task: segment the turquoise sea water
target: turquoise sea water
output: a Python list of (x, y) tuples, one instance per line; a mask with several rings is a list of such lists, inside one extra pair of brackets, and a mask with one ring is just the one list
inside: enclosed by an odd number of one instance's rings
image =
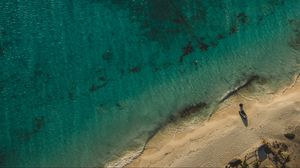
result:
[(209, 106), (216, 104), (227, 91), (233, 89), (252, 76), (258, 76), (268, 81), (269, 86), (276, 87), (291, 79), (300, 68), (300, 0), (266, 0), (247, 1), (231, 0), (215, 1), (185, 0), (53, 0), (49, 1), (25, 0), (1, 0), (0, 6), (0, 166), (48, 167), (53, 166), (101, 166), (110, 161), (119, 157), (121, 153), (127, 149), (142, 145), (158, 129), (181, 111), (200, 102)]

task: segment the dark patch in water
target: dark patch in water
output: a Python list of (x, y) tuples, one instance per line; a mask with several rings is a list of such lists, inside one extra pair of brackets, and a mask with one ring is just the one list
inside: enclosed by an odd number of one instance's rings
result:
[(153, 72), (157, 72), (161, 70), (160, 68), (156, 67), (154, 67), (153, 70)]
[(38, 116), (40, 117), (35, 117), (34, 120), (33, 124), (34, 122), (33, 132), (37, 132), (44, 128), (45, 126), (45, 117), (43, 116)]
[(293, 38), (290, 42), (291, 43), (289, 43), (292, 48), (296, 50), (300, 51), (300, 34), (298, 31)]
[(183, 62), (184, 58), (190, 54), (194, 51), (194, 49), (192, 45), (192, 42), (188, 42), (188, 44), (184, 47), (182, 48), (183, 52), (182, 56), (180, 56), (179, 62)]
[(226, 37), (222, 34), (218, 34), (216, 38), (220, 40), (220, 39), (224, 39)]
[(100, 67), (101, 68), (98, 68), (95, 70), (94, 71), (95, 76), (105, 76), (106, 74), (106, 70), (105, 69)]
[(207, 103), (203, 102), (200, 102), (200, 103), (186, 107), (186, 108), (179, 112), (180, 117), (183, 118), (189, 116), (194, 113), (201, 110), (202, 109), (206, 107), (207, 107)]
[(97, 85), (93, 84), (90, 88), (89, 90), (92, 92), (98, 91), (96, 90), (98, 89)]
[(210, 46), (212, 47), (216, 47), (218, 45), (217, 42), (210, 42)]
[(257, 21), (257, 25), (261, 24), (262, 20), (263, 22), (264, 16), (258, 16)]
[(0, 93), (4, 90), (5, 86), (5, 82), (2, 80), (0, 80)]
[(100, 76), (98, 79), (101, 81), (107, 81), (108, 80), (106, 76)]
[(231, 35), (237, 33), (238, 29), (238, 26), (236, 25), (232, 25), (229, 31), (229, 35)]
[(36, 117), (33, 119), (33, 123), (32, 130), (30, 131), (19, 130), (21, 131), (18, 131), (23, 133), (18, 133), (18, 136), (21, 140), (26, 141), (30, 140), (32, 137), (42, 130), (45, 126), (45, 117), (43, 116), (38, 116), (40, 117)]
[(76, 97), (77, 85), (75, 81), (71, 81), (70, 86), (68, 90), (68, 96), (67, 96), (69, 100), (74, 101)]
[(285, 1), (283, 0), (269, 0), (265, 6), (265, 8), (269, 9), (261, 12), (263, 13), (261, 14), (257, 17), (257, 25), (261, 24), (262, 22), (265, 18), (270, 16), (274, 14), (277, 7), (279, 7), (283, 5), (284, 5)]
[[(136, 22), (139, 23), (141, 31), (144, 36), (150, 40), (155, 41), (161, 43), (165, 47), (169, 47), (168, 45), (179, 35), (186, 34), (195, 37), (192, 24), (197, 24), (204, 21), (206, 16), (206, 9), (202, 1), (196, 0), (191, 0), (192, 2), (187, 3), (186, 1), (178, 0), (148, 0), (138, 1), (130, 0), (126, 1), (118, 0), (112, 0), (110, 1), (98, 1), (108, 5), (113, 5), (121, 10), (125, 10), (128, 11), (132, 22)], [(189, 7), (188, 3), (193, 4), (194, 11), (188, 17), (185, 9)]]
[(199, 61), (198, 60), (194, 60), (193, 63), (193, 65), (198, 65), (199, 63)]
[(240, 23), (244, 24), (248, 22), (249, 19), (247, 15), (243, 12), (242, 12), (238, 14), (237, 17), (237, 18), (239, 22)]
[(38, 84), (42, 85), (44, 83), (48, 83), (51, 78), (51, 75), (47, 72), (45, 70), (45, 65), (38, 63), (37, 62), (34, 66), (34, 69), (31, 77), (31, 81), (34, 81), (36, 83), (41, 82)]
[(123, 108), (124, 110), (124, 105), (123, 105), (119, 102), (117, 102), (116, 105), (118, 108), (122, 110)]
[(5, 165), (5, 154), (1, 152), (0, 153), (0, 167), (4, 167)]
[(113, 55), (112, 51), (110, 50), (106, 50), (108, 51), (105, 51), (102, 55), (103, 60), (108, 61), (110, 61), (112, 59)]
[(124, 69), (120, 69), (120, 73), (122, 77), (125, 73), (125, 70)]
[(170, 68), (168, 67), (172, 66), (172, 63), (170, 62), (166, 62), (162, 64), (161, 67), (165, 69)]
[(68, 97), (71, 101), (75, 100), (75, 93), (73, 91), (69, 91), (68, 93)]
[(209, 47), (209, 45), (202, 41), (199, 42), (199, 47), (201, 51), (207, 51)]
[(137, 73), (141, 71), (141, 67), (140, 66), (136, 66), (132, 68), (128, 71), (132, 73)]
[(172, 21), (177, 24), (184, 24), (186, 22), (185, 18), (181, 17), (179, 17), (172, 20)]
[(4, 49), (1, 45), (0, 47), (0, 57), (3, 57), (4, 55)]
[(200, 37), (199, 37), (198, 41), (204, 41), (205, 39), (206, 38), (202, 36)]
[(292, 25), (296, 22), (295, 21), (294, 19), (288, 19), (288, 24)]
[[(96, 67), (91, 70), (93, 74), (93, 79), (94, 77), (96, 81), (90, 86), (89, 90), (90, 92), (94, 92), (100, 89), (105, 87), (109, 82), (110, 80), (114, 80), (113, 79), (109, 79), (107, 75), (107, 70), (99, 66), (97, 67)], [(76, 90), (76, 88), (74, 85), (72, 89), (75, 93)]]
[(292, 36), (289, 41), (289, 46), (294, 49), (298, 51), (300, 51), (300, 20), (289, 20), (289, 24), (293, 30)]
[(91, 92), (95, 92), (100, 89), (106, 86), (107, 84), (107, 82), (101, 84), (100, 85), (94, 84), (90, 87), (89, 91)]
[(269, 1), (271, 5), (278, 6), (279, 6), (283, 5), (285, 0), (271, 0)]
[[(186, 22), (186, 18), (179, 8), (178, 7), (173, 1), (169, 0), (148, 0), (146, 5), (142, 7), (145, 8), (150, 12), (143, 17), (147, 18), (147, 23), (146, 27), (142, 27), (141, 26), (142, 30), (146, 30), (145, 33), (146, 37), (147, 37), (151, 40), (159, 42), (166, 44), (176, 37), (178, 35), (184, 32), (185, 32), (184, 27)], [(176, 24), (173, 20), (177, 20)], [(135, 15), (138, 16), (139, 14)]]
[[(3, 57), (5, 55), (5, 51), (10, 48), (13, 44), (13, 42), (11, 41), (6, 40), (2, 40), (1, 42), (0, 40), (0, 57)], [(3, 35), (4, 36), (5, 35), (5, 31)], [(1, 36), (2, 32), (0, 35), (1, 38), (2, 34)]]

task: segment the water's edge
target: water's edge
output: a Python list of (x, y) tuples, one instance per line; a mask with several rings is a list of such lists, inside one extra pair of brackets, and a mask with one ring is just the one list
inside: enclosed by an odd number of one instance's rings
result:
[[(121, 158), (111, 161), (107, 162), (104, 166), (105, 167), (125, 167), (132, 163), (132, 162), (143, 154), (147, 145), (158, 132), (162, 130), (170, 124), (172, 123), (175, 124), (179, 122), (187, 122), (193, 118), (190, 117), (199, 117), (199, 115), (192, 115), (194, 116), (181, 118), (180, 119), (178, 115), (177, 118), (179, 120), (174, 120), (174, 116), (171, 116), (169, 120), (163, 125), (157, 128), (146, 141), (145, 144), (140, 147), (136, 150), (132, 150), (124, 152), (120, 157)], [(257, 75), (253, 75), (239, 85), (228, 91), (221, 97), (213, 110), (211, 110), (209, 116), (206, 117), (202, 120), (199, 122), (203, 122), (208, 121), (217, 110), (217, 107), (223, 105), (224, 101), (229, 99), (233, 96), (237, 94), (242, 90), (255, 85), (265, 85), (266, 80)], [(276, 88), (272, 88), (273, 91), (276, 95), (280, 92), (284, 93), (289, 88), (293, 87), (297, 81), (300, 76), (300, 72), (297, 72), (294, 76), (294, 78), (290, 81), (286, 81), (286, 83), (282, 86)], [(196, 111), (198, 112), (196, 113), (201, 113), (201, 109)], [(263, 84), (259, 81), (264, 80)], [(262, 95), (265, 93), (258, 93)], [(179, 113), (182, 112), (181, 110)], [(264, 90), (267, 91), (269, 90)]]

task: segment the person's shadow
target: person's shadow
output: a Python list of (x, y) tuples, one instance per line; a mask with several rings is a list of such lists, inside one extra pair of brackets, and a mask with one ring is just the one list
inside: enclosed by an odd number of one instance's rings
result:
[(247, 115), (244, 110), (243, 108), (243, 104), (241, 103), (240, 105), (239, 103), (240, 109), (239, 113), (244, 125), (245, 125), (246, 128), (248, 125), (248, 119)]

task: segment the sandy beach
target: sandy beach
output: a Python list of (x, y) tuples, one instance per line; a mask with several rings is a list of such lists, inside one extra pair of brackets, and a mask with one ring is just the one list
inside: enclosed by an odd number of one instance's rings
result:
[[(223, 167), (231, 160), (235, 158), (243, 158), (248, 154), (254, 151), (264, 142), (280, 142), (284, 143), (288, 146), (290, 157), (287, 166), (294, 167), (300, 167), (300, 83), (299, 77), (296, 77), (293, 83), (289, 86), (273, 93), (265, 90), (263, 94), (258, 94), (263, 86), (250, 86), (239, 91), (235, 94), (219, 105), (217, 111), (206, 121), (186, 127), (177, 127), (171, 124), (157, 133), (147, 144), (143, 153), (127, 166), (130, 167)], [(248, 125), (246, 126), (241, 119), (239, 112), (239, 103), (244, 104), (244, 109), (248, 117)], [(267, 158), (261, 165), (275, 167)], [(283, 135), (287, 133), (291, 133), (295, 134), (295, 138), (291, 140)]]

